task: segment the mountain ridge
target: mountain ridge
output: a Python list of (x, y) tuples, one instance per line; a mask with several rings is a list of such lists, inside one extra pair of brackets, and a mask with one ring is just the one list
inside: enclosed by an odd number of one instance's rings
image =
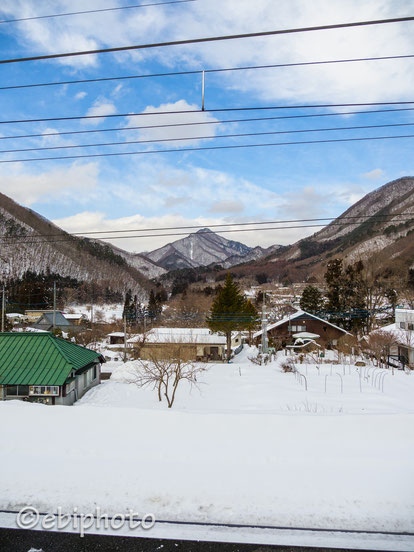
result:
[(28, 208), (22, 206), (4, 194), (0, 194), (0, 232), (2, 239), (0, 258), (0, 270), (9, 277), (18, 278), (28, 271), (38, 274), (48, 271), (59, 274), (63, 277), (69, 276), (80, 281), (105, 281), (115, 289), (123, 290), (126, 285), (137, 293), (146, 295), (152, 286), (151, 282), (141, 273), (113, 250), (110, 244), (73, 236), (64, 231), (43, 216)]

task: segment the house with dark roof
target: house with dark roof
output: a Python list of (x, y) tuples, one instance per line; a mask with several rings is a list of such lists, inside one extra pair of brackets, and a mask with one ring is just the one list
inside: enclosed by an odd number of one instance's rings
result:
[[(331, 346), (335, 347), (340, 339), (347, 335), (351, 335), (350, 333), (329, 321), (302, 310), (297, 311), (274, 323), (267, 325), (267, 331), (269, 343), (271, 339), (281, 341), (284, 347), (285, 345), (293, 342), (295, 336), (302, 334), (314, 334), (313, 338), (320, 344), (324, 346)], [(257, 343), (263, 334), (261, 330), (253, 334), (253, 338)]]
[(52, 331), (53, 327), (66, 331), (72, 330), (74, 326), (60, 311), (52, 312), (54, 311), (49, 311), (43, 313), (40, 317), (32, 326), (33, 328), (46, 331)]
[(71, 405), (87, 391), (100, 382), (100, 368), (105, 359), (101, 354), (55, 336), (48, 332), (29, 333), (25, 332), (14, 333), (0, 333), (0, 399), (4, 400), (17, 399), (56, 405)]

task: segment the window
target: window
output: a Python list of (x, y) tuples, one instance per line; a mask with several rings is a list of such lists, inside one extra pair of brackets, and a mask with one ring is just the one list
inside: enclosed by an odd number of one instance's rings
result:
[(59, 394), (59, 386), (30, 386), (29, 389), (29, 395), (34, 396), (45, 395), (49, 395), (58, 396)]
[(413, 329), (414, 331), (414, 324), (412, 323), (408, 323), (408, 330), (412, 331)]
[(288, 327), (288, 331), (295, 333), (299, 332), (306, 331), (306, 326), (304, 325), (292, 325)]
[(14, 385), (9, 385), (7, 386), (7, 390), (6, 392), (7, 396), (25, 396), (29, 395), (29, 386), (23, 385), (16, 386)]
[(404, 322), (400, 322), (400, 328), (402, 329), (406, 329), (406, 323)]
[(74, 380), (66, 384), (66, 394), (68, 394), (74, 390), (75, 388), (75, 382)]
[(93, 368), (93, 379), (94, 381), (97, 377), (97, 368), (95, 365)]

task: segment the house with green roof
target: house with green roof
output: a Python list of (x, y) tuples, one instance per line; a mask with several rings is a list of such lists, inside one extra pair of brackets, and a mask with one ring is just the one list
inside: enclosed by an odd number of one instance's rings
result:
[(58, 337), (48, 332), (33, 333), (29, 332), (0, 333), (0, 400), (20, 399), (48, 404), (71, 405), (87, 391), (100, 382), (100, 366), (105, 360), (101, 354)]

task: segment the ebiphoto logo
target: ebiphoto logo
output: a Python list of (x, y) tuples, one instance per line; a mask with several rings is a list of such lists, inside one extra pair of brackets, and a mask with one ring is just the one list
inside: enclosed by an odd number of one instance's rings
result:
[(137, 529), (148, 530), (155, 526), (155, 515), (149, 512), (143, 516), (129, 508), (126, 514), (122, 513), (111, 515), (102, 512), (98, 505), (94, 512), (86, 513), (79, 512), (77, 507), (73, 508), (72, 512), (62, 512), (62, 508), (58, 507), (56, 513), (42, 513), (34, 507), (30, 506), (26, 506), (17, 513), (16, 520), (16, 525), (21, 529), (60, 530), (77, 531), (82, 538), (88, 529), (101, 529), (117, 531), (125, 527), (132, 531)]

